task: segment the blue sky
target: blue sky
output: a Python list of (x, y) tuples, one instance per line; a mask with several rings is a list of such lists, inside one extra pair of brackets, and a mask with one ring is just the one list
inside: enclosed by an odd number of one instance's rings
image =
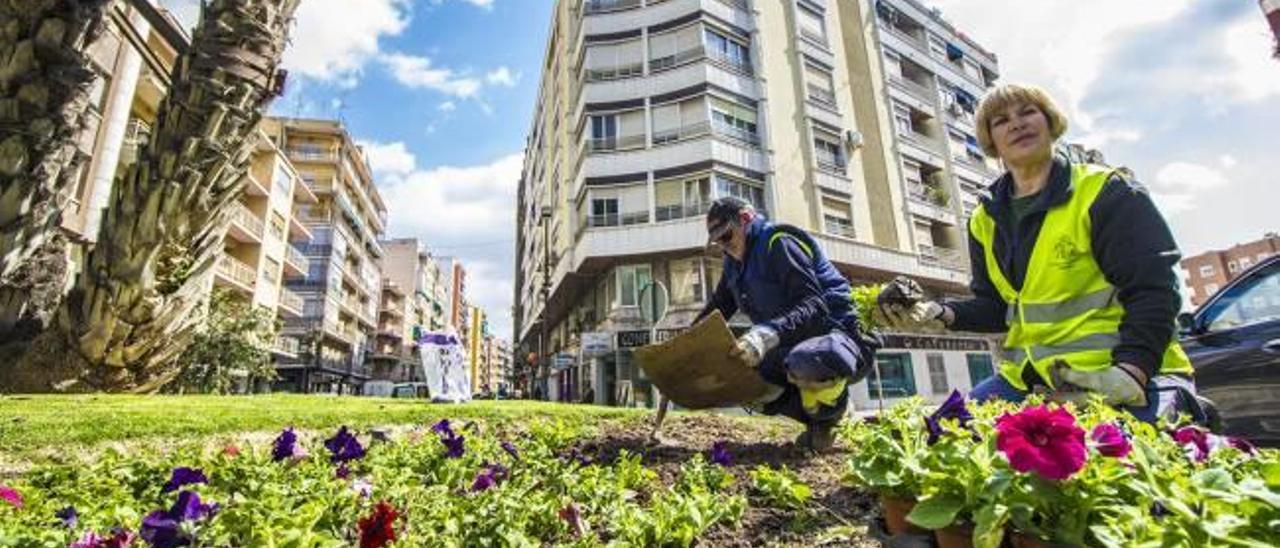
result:
[[(390, 236), (416, 236), (439, 253), (458, 256), (470, 270), (468, 298), (487, 309), (495, 333), (509, 338), (514, 260), (514, 205), (525, 137), (535, 102), (552, 0), (303, 0), (285, 63), (291, 74), (288, 92), (272, 109), (276, 114), (342, 118), (369, 153), (378, 184), (390, 207)], [(1280, 230), (1273, 204), (1280, 202), (1274, 173), (1280, 173), (1280, 155), (1273, 152), (1280, 133), (1280, 63), (1270, 58), (1270, 44), (1261, 12), (1254, 0), (1161, 0), (1157, 2), (1116, 2), (1112, 0), (924, 0), (999, 57), (1003, 80), (1040, 84), (1062, 103), (1072, 123), (1067, 139), (1099, 147), (1111, 162), (1132, 167), (1166, 214), (1184, 252), (1197, 252), (1259, 237), (1266, 231)], [(194, 20), (196, 0), (157, 0), (187, 21)]]

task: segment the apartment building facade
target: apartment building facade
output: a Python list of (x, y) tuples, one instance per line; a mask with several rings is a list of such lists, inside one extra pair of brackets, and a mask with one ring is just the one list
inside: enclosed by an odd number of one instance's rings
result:
[[(908, 1), (738, 0), (561, 0), (554, 9), (539, 92), (518, 194), (514, 340), (519, 352), (519, 384), (550, 399), (578, 400), (590, 385), (599, 404), (651, 405), (654, 392), (629, 358), (631, 349), (672, 335), (689, 324), (720, 277), (721, 258), (705, 245), (703, 214), (711, 201), (722, 196), (740, 196), (771, 219), (810, 230), (840, 269), (856, 283), (883, 281), (901, 273), (914, 277), (936, 293), (962, 293), (967, 282), (963, 227), (970, 190), (986, 184), (994, 172), (973, 156), (971, 107), (996, 74), (995, 59), (933, 14)], [(855, 405), (867, 406), (872, 396), (944, 395), (951, 388), (966, 389), (991, 371), (988, 341), (968, 336), (924, 337), (893, 333), (881, 360), (883, 383), (861, 383), (854, 393)], [(660, 281), (670, 293), (669, 313), (654, 325), (642, 320), (638, 303), (643, 288)], [(912, 28), (925, 48), (892, 42), (899, 36), (881, 27), (894, 21)], [(942, 43), (941, 58), (927, 48), (932, 37)], [(898, 17), (884, 7), (901, 5)]]
[(1228, 283), (1253, 266), (1276, 254), (1280, 254), (1280, 233), (1267, 233), (1260, 239), (1235, 245), (1225, 250), (1213, 250), (1184, 258), (1180, 262), (1184, 283), (1189, 291), (1189, 299), (1192, 305), (1198, 306), (1204, 303)]
[[(87, 250), (96, 242), (115, 179), (137, 161), (138, 150), (146, 144), (171, 83), (170, 76), (180, 50), (189, 46), (189, 36), (172, 15), (153, 4), (118, 1), (107, 7), (105, 31), (86, 49), (97, 77), (90, 92), (89, 122), (78, 145), (87, 158), (81, 165), (61, 225), (72, 241), (71, 258), (73, 272), (81, 269)], [(263, 131), (259, 131), (241, 196), (233, 205), (232, 219), (210, 285), (228, 290), (248, 304), (275, 312), (282, 322), (303, 315), (302, 298), (283, 285), (285, 277), (306, 275), (308, 262), (295, 245), (309, 241), (311, 235), (294, 214), (298, 209), (316, 203), (317, 197), (302, 182), (288, 157)], [(279, 359), (293, 359), (299, 350), (297, 340), (278, 336), (272, 349)]]
[(309, 243), (299, 248), (308, 261), (307, 274), (288, 277), (285, 285), (304, 300), (303, 315), (285, 321), (284, 336), (299, 340), (302, 350), (296, 358), (278, 363), (279, 389), (302, 392), (357, 393), (374, 372), (365, 357), (375, 349), (383, 289), (379, 260), (385, 254), (380, 242), (386, 226), (386, 207), (375, 185), (366, 157), (339, 121), (290, 118), (268, 118), (262, 128), (286, 154), (295, 167), (302, 182), (317, 197), (315, 203), (300, 205), (295, 216), (312, 235)]

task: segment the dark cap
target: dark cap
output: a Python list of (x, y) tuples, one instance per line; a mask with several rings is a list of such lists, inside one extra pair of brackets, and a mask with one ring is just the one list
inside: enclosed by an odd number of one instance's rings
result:
[(748, 202), (736, 197), (729, 196), (720, 198), (712, 202), (706, 216), (708, 227), (709, 241), (715, 241), (722, 234), (736, 223), (741, 212), (753, 208)]

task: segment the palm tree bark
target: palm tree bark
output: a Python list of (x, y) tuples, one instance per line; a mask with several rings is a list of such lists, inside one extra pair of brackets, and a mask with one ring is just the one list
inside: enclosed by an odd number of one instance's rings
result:
[[(154, 392), (178, 374), (173, 356), (184, 349), (200, 320), (199, 303), (206, 298), (231, 217), (231, 207), (242, 191), (251, 155), (257, 143), (253, 136), (264, 111), (283, 85), (283, 72), (276, 72), (287, 40), (288, 23), (299, 0), (214, 0), (206, 6), (190, 47), (177, 61), (172, 86), (159, 111), (156, 126), (138, 159), (114, 185), (97, 244), (89, 255), (85, 269), (60, 310), (59, 329), (43, 333), (31, 352), (11, 370), (12, 383), (0, 378), (0, 389), (31, 391), (67, 390)], [(49, 360), (49, 354), (61, 354), (61, 360)]]
[(50, 322), (61, 296), (65, 279), (66, 243), (60, 232), (61, 212), (83, 156), (75, 146), (88, 118), (89, 89), (97, 77), (90, 67), (86, 48), (104, 28), (106, 0), (25, 0), (0, 2), (0, 339), (13, 337), (16, 324), (22, 319), (33, 325), (36, 332)]

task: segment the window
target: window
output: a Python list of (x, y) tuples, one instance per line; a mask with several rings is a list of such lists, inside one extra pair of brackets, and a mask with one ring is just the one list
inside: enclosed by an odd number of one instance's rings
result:
[(822, 199), (822, 211), (825, 231), (830, 234), (853, 238), (854, 233), (850, 217), (850, 206), (848, 202), (825, 196)]
[(929, 370), (931, 387), (933, 395), (948, 393), (948, 385), (944, 359), (941, 354), (931, 353), (926, 355), (927, 362)]
[(711, 200), (710, 195), (710, 176), (705, 174), (686, 179), (675, 179), (655, 182), (656, 221), (662, 221), (703, 215)]
[(1269, 266), (1244, 279), (1245, 281), (1231, 287), (1218, 298), (1203, 315), (1211, 331), (1232, 329), (1262, 322), (1280, 319), (1280, 305), (1275, 304), (1280, 300), (1280, 262)]
[(815, 42), (824, 46), (827, 44), (827, 38), (823, 13), (807, 6), (806, 4), (797, 3), (797, 14), (800, 33), (802, 37)]
[(1206, 284), (1204, 288), (1206, 297), (1214, 295), (1219, 289), (1219, 285), (1215, 283)]
[(828, 171), (842, 174), (846, 173), (846, 163), (840, 137), (829, 131), (814, 127), (814, 142), (816, 161), (819, 168)]
[(618, 279), (619, 301), (622, 306), (638, 306), (639, 293), (652, 281), (651, 267), (647, 264), (618, 267)]
[(292, 190), (293, 180), (288, 171), (284, 169), (282, 163), (278, 161), (275, 166), (272, 184), (272, 192), (281, 200), (286, 202), (290, 200)]
[(269, 229), (272, 235), (281, 240), (285, 240), (285, 219), (281, 214), (275, 211), (272, 211), (269, 225)]
[(617, 148), (618, 129), (617, 116), (612, 114), (608, 115), (599, 115), (590, 117), (591, 141), (590, 146), (591, 150), (613, 150)]
[(630, 40), (632, 41), (587, 45), (584, 55), (585, 75), (587, 81), (597, 81), (628, 77), (640, 75), (643, 71), (643, 48), (641, 40)]
[(1246, 270), (1251, 267), (1253, 263), (1250, 257), (1243, 257), (1239, 259), (1239, 265), (1241, 270)]
[(716, 174), (718, 196), (733, 196), (744, 200), (751, 204), (758, 210), (764, 211), (764, 205), (763, 188), (747, 182), (725, 176), (720, 174)]
[(901, 104), (895, 101), (893, 107), (894, 123), (900, 133), (909, 133), (913, 131), (913, 126), (909, 107)]
[(966, 359), (971, 383), (971, 387), (975, 387), (983, 381), (993, 376), (994, 371), (992, 358), (990, 354), (975, 354), (971, 353), (966, 355)]
[(676, 30), (649, 35), (649, 58), (650, 70), (655, 71), (672, 67), (698, 57), (702, 55), (702, 39), (699, 24), (692, 24)]
[(807, 62), (805, 68), (806, 73), (805, 80), (806, 78), (807, 97), (811, 100), (827, 106), (835, 106), (836, 102), (832, 75), (830, 70), (818, 66)]
[(1227, 262), (1227, 269), (1229, 273), (1234, 274), (1240, 270), (1240, 267), (1236, 260), (1232, 260)]
[(261, 273), (261, 279), (264, 284), (271, 285), (275, 285), (277, 275), (280, 271), (280, 262), (270, 258), (265, 258), (263, 262), (263, 267)]
[(708, 130), (706, 103), (705, 97), (699, 97), (675, 103), (670, 103), (652, 106), (652, 139), (654, 146), (682, 139), (705, 134)]
[(749, 47), (717, 31), (709, 28), (705, 32), (707, 54), (713, 60), (727, 64), (736, 69), (750, 72), (750, 66)]
[(871, 398), (878, 398), (882, 393), (884, 397), (907, 397), (915, 395), (916, 391), (910, 354), (902, 353), (878, 353), (876, 357), (877, 370), (871, 372), (867, 380), (868, 392)]
[(1199, 273), (1201, 277), (1210, 277), (1214, 276), (1214, 269), (1213, 265), (1202, 265), (1199, 269)]
[(588, 222), (589, 226), (616, 226), (620, 224), (619, 219), (619, 200), (616, 198), (597, 198), (591, 200), (591, 213)]
[(713, 127), (717, 133), (758, 145), (756, 110), (754, 106), (734, 102), (717, 97), (711, 97), (711, 117)]
[(700, 258), (673, 260), (669, 262), (670, 276), (670, 298), (673, 305), (691, 304), (701, 302), (703, 298), (703, 287), (701, 266), (702, 262)]

